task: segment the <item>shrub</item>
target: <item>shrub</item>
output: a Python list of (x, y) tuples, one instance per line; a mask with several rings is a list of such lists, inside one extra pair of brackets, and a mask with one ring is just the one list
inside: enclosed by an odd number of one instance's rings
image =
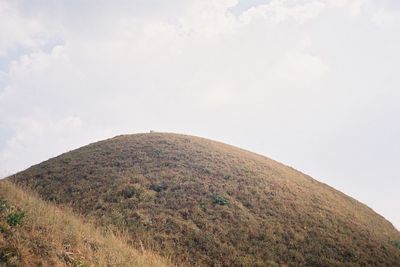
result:
[(63, 163), (67, 164), (71, 162), (72, 160), (72, 158), (70, 157), (66, 157), (62, 159)]
[(125, 187), (125, 188), (121, 190), (121, 193), (124, 198), (134, 198), (141, 201), (145, 200), (149, 198), (148, 189), (144, 187), (139, 184), (134, 184), (136, 185), (129, 185)]
[(391, 244), (393, 244), (396, 248), (400, 249), (400, 240), (393, 240), (389, 242), (391, 242)]
[(230, 175), (225, 175), (224, 178), (226, 180), (231, 180), (234, 178)]
[(152, 190), (157, 191), (155, 192), (160, 192), (166, 189), (167, 189), (167, 185), (166, 184), (162, 182), (163, 183), (155, 184), (151, 185), (150, 188)]
[(11, 212), (7, 217), (7, 221), (10, 226), (16, 226), (22, 223), (22, 221), (25, 215), (24, 212)]
[(127, 187), (122, 190), (122, 195), (126, 198), (130, 198), (134, 196), (135, 194), (135, 188), (130, 186)]
[(219, 195), (215, 195), (214, 194), (213, 199), (214, 204), (223, 205), (227, 205), (229, 204), (228, 200), (223, 197)]

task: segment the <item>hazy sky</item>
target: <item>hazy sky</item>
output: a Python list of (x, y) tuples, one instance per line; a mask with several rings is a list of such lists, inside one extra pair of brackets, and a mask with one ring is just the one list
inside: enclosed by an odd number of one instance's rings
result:
[(125, 133), (147, 132), (151, 130), (184, 133), (215, 139), (260, 153), (294, 167), (364, 202), (400, 227), (400, 0), (233, 0), (125, 0), (121, 1), (91, 0), (46, 1), (34, 0), (0, 1), (0, 175), (7, 175), (87, 143)]

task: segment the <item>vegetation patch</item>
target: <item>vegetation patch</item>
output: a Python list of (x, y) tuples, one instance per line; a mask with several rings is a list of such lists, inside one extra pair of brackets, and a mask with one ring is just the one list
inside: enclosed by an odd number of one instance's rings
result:
[(72, 158), (68, 156), (67, 156), (62, 159), (63, 163), (68, 164), (72, 161)]
[(6, 200), (2, 199), (0, 199), (0, 212), (4, 212), (8, 210), (9, 208), (9, 207)]
[(25, 213), (21, 211), (16, 211), (18, 212), (11, 212), (7, 217), (7, 221), (10, 226), (14, 227), (21, 224), (24, 217), (25, 217)]
[(224, 178), (226, 180), (232, 180), (233, 178), (233, 176), (231, 175), (225, 175)]
[(221, 205), (225, 206), (223, 205), (228, 205), (229, 203), (229, 201), (225, 198), (222, 196), (218, 195), (214, 195), (212, 196), (213, 200), (214, 205), (215, 204)]
[(3, 221), (0, 221), (0, 233), (4, 233), (10, 229), (10, 228), (9, 224)]
[(151, 188), (149, 189), (153, 190), (157, 192), (160, 192), (166, 190), (168, 187), (166, 183), (162, 182), (163, 183), (153, 184), (149, 187)]
[(6, 181), (0, 181), (0, 266), (37, 266), (71, 266), (78, 267), (101, 266), (121, 266), (166, 267), (171, 264), (151, 251), (138, 251), (127, 244), (128, 240), (120, 232), (97, 228), (90, 223), (82, 221), (81, 217), (77, 217), (69, 211), (63, 210), (36, 197), (33, 193), (29, 193)]
[(132, 186), (128, 186), (124, 188), (121, 193), (122, 193), (122, 195), (126, 198), (130, 198), (134, 196), (143, 193), (139, 191), (138, 191), (136, 187)]
[(21, 224), (25, 216), (25, 213), (12, 205), (11, 207), (5, 199), (0, 199), (0, 232), (4, 233), (5, 232), (11, 227), (15, 227)]
[(400, 250), (400, 240), (391, 240), (390, 243)]

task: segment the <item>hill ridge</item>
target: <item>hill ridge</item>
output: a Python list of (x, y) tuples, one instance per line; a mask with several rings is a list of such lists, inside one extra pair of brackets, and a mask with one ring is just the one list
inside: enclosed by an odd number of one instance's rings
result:
[(190, 264), (224, 266), (260, 266), (281, 264), (298, 265), (377, 265), (398, 266), (400, 261), (400, 252), (391, 242), (400, 239), (400, 235), (393, 225), (364, 204), (325, 184), (317, 181), (305, 174), (262, 155), (204, 138), (168, 133), (149, 133), (145, 134), (120, 135), (110, 139), (99, 141), (66, 153), (34, 166), (10, 178), (17, 183), (30, 186), (46, 199), (71, 206), (78, 213), (98, 217), (98, 224), (112, 224), (123, 229), (128, 229), (133, 239), (142, 240), (145, 246), (157, 248), (162, 254)]

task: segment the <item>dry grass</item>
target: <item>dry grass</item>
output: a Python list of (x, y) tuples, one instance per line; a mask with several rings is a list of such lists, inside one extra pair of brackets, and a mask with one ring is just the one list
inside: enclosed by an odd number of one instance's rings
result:
[[(5, 261), (8, 266), (132, 266), (168, 266), (165, 260), (150, 252), (140, 252), (127, 245), (125, 240), (121, 236), (117, 236), (110, 232), (101, 232), (92, 225), (87, 223), (83, 223), (81, 218), (77, 217), (69, 211), (64, 210), (39, 199), (32, 194), (22, 190), (10, 182), (2, 181), (0, 185), (0, 199), (4, 207), (1, 211), (1, 218), (0, 222), (2, 229), (0, 236), (0, 262)], [(21, 213), (25, 215), (19, 225), (9, 225), (6, 219), (8, 214)]]
[(392, 240), (400, 240), (400, 234), (390, 223), (366, 206), (322, 183), (289, 167), (259, 155), (227, 145), (200, 138), (173, 134), (152, 133), (117, 137), (80, 148), (32, 167), (12, 178), (17, 183), (30, 186), (45, 199), (70, 206), (78, 213), (97, 218), (97, 224), (112, 225), (120, 229), (127, 229), (134, 245), (140, 247), (136, 240), (142, 240), (146, 248), (152, 248), (176, 260), (204, 266), (270, 266), (286, 264), (293, 266), (400, 266), (400, 250), (393, 244)]

